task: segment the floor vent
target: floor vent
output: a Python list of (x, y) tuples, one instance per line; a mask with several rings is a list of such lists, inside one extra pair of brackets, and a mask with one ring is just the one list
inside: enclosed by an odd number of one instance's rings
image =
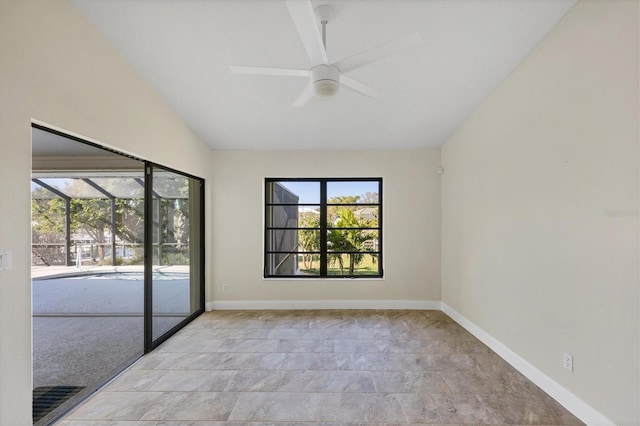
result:
[(84, 388), (85, 387), (69, 386), (48, 386), (46, 387), (38, 387), (33, 390), (33, 422), (35, 423), (44, 417)]

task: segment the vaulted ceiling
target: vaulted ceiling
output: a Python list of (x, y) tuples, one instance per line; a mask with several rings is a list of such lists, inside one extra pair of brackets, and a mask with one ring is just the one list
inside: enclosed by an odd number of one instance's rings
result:
[(336, 12), (327, 27), (327, 53), (331, 63), (415, 31), (420, 32), (422, 43), (416, 47), (350, 72), (349, 76), (377, 89), (383, 94), (374, 100), (346, 89), (330, 100), (311, 99), (304, 107), (297, 108), (290, 106), (308, 83), (307, 78), (293, 77), (237, 75), (230, 72), (230, 64), (307, 69), (312, 66), (284, 0), (71, 0), (75, 5), (134, 69), (212, 149), (227, 150), (340, 149), (397, 149), (441, 146), (521, 62), (572, 6), (576, 0), (313, 0), (312, 5), (329, 4)]

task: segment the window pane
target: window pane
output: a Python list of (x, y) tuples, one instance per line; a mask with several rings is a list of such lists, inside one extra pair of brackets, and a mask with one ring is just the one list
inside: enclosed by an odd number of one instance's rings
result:
[(67, 265), (69, 258), (67, 255), (66, 232), (66, 205), (64, 200), (58, 197), (51, 199), (39, 198), (41, 199), (32, 198), (32, 265), (44, 266), (57, 265)]
[(379, 201), (379, 181), (329, 181), (327, 184), (327, 203), (332, 204), (351, 204), (355, 203), (364, 204), (377, 204)]
[(154, 341), (158, 339), (192, 314), (200, 309), (200, 251), (201, 243), (200, 214), (202, 206), (200, 187), (201, 183), (198, 179), (188, 177), (154, 166), (152, 184), (154, 193), (164, 198), (154, 197), (153, 207), (154, 229), (153, 262), (154, 272), (152, 282), (152, 337)]
[(378, 227), (379, 207), (375, 206), (368, 206), (364, 207), (354, 206), (327, 206), (327, 228), (374, 228)]
[(274, 182), (267, 182), (267, 203), (280, 204), (320, 204), (320, 183), (311, 181), (280, 181)]
[(299, 206), (298, 211), (298, 227), (305, 228), (320, 228), (320, 206)]
[(269, 276), (319, 276), (320, 272), (320, 254), (290, 253), (274, 253), (266, 255), (266, 275)]
[(189, 199), (189, 178), (169, 171), (158, 170), (154, 170), (154, 192), (164, 199)]
[(350, 254), (338, 253), (328, 253), (327, 264), (327, 274), (330, 276), (364, 276), (371, 275), (375, 276), (379, 275), (379, 264), (377, 255), (373, 254), (357, 253)]
[(374, 230), (357, 230), (332, 230), (327, 232), (327, 251), (332, 252), (377, 252), (379, 249), (379, 244), (378, 231)]
[(39, 178), (40, 181), (57, 190), (71, 198), (93, 198), (95, 199), (106, 198), (108, 197), (97, 190), (81, 179), (71, 178)]
[(267, 216), (267, 227), (306, 228), (320, 228), (319, 215), (320, 206), (286, 206), (277, 205), (275, 206), (266, 206)]
[(298, 213), (299, 206), (292, 206), (286, 205), (284, 206), (267, 206), (267, 217), (266, 221), (267, 227), (290, 228), (295, 228), (299, 227), (298, 220), (299, 211)]
[(31, 192), (33, 200), (48, 199), (59, 198), (59, 196), (42, 187), (36, 183), (32, 182), (31, 185)]
[(140, 199), (144, 198), (144, 187), (142, 179), (136, 180), (131, 177), (94, 177), (90, 179), (98, 185), (103, 188), (116, 197), (126, 199)]
[(279, 230), (267, 230), (267, 243), (266, 247), (268, 252), (285, 252), (287, 253), (295, 251), (304, 252), (319, 251), (320, 245), (320, 230), (287, 230), (281, 229)]

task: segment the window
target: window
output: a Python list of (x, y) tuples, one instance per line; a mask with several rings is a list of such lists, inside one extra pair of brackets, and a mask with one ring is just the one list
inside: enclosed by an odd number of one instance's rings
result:
[(265, 183), (265, 245), (264, 274), (265, 278), (280, 277), (313, 278), (343, 278), (382, 277), (382, 178), (266, 178)]

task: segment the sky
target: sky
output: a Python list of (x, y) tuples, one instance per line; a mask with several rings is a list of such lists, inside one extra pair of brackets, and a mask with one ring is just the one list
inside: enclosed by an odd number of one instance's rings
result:
[[(339, 182), (327, 182), (327, 199), (338, 196), (357, 195), (361, 196), (368, 192), (378, 193), (378, 182), (341, 181)], [(285, 181), (279, 183), (299, 196), (299, 203), (304, 203), (319, 204), (320, 200), (320, 186), (319, 182), (305, 182)]]

